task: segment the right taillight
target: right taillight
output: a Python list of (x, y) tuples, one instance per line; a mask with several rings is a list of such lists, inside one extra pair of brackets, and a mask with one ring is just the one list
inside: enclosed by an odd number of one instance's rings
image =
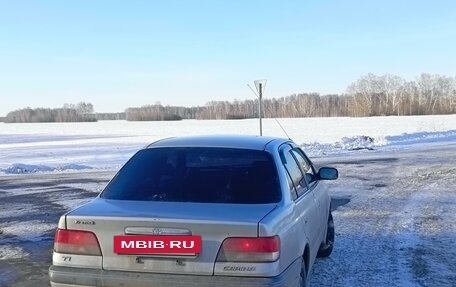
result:
[(96, 255), (100, 256), (101, 252), (99, 244), (97, 239), (94, 233), (87, 231), (73, 230), (57, 229), (55, 236), (54, 243), (54, 251), (58, 253), (74, 254), (83, 255)]
[(218, 254), (217, 259), (218, 262), (271, 262), (275, 261), (279, 258), (280, 250), (280, 240), (278, 236), (271, 237), (257, 237), (259, 238), (244, 237), (240, 238), (236, 237), (225, 239)]

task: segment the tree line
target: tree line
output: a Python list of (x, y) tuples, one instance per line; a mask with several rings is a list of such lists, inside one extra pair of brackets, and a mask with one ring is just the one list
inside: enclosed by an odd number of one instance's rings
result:
[[(450, 77), (438, 75), (423, 74), (412, 81), (407, 81), (398, 76), (388, 74), (382, 75), (367, 74), (348, 86), (346, 94), (321, 95), (317, 93), (308, 93), (294, 94), (286, 97), (267, 99), (263, 99), (263, 117), (327, 117), (342, 116), (359, 117), (374, 116), (451, 114), (456, 113), (456, 77)], [(251, 100), (217, 101), (208, 102), (204, 107), (191, 107), (163, 106), (159, 103), (138, 108), (130, 108), (126, 110), (126, 120), (208, 119), (241, 119), (258, 117), (258, 99)]]
[(367, 116), (390, 115), (421, 115), (444, 114), (452, 114), (456, 112), (456, 77), (450, 77), (438, 75), (426, 74), (422, 74), (413, 81), (407, 81), (398, 76), (388, 74), (380, 76), (369, 74), (362, 77), (347, 88), (347, 93), (350, 100), (349, 116)]
[[(263, 117), (332, 117), (339, 116), (362, 117), (372, 116), (452, 114), (456, 113), (456, 77), (451, 77), (433, 74), (423, 74), (411, 81), (407, 81), (400, 77), (389, 74), (381, 75), (367, 74), (348, 86), (345, 94), (321, 95), (317, 93), (301, 93), (279, 98), (263, 99)], [(4, 122), (30, 122), (73, 121), (117, 120), (140, 121), (160, 121), (188, 119), (242, 119), (258, 117), (258, 99), (248, 99), (250, 100), (218, 101), (210, 101), (204, 106), (189, 107), (177, 106), (163, 106), (158, 102), (152, 105), (127, 108), (124, 113), (94, 113), (93, 104), (82, 102), (75, 105), (66, 104), (60, 109), (34, 109), (28, 108), (11, 112), (4, 118)]]
[(98, 120), (104, 120), (102, 121), (111, 120), (124, 120), (126, 119), (126, 115), (125, 112), (121, 112), (117, 113), (94, 113), (89, 115), (92, 116)]
[(29, 107), (23, 109), (19, 109), (8, 113), (6, 117), (4, 118), (4, 122), (9, 123), (18, 123), (41, 122), (93, 122), (98, 120), (93, 116), (89, 114), (93, 112), (93, 105), (89, 103), (81, 102), (77, 104), (66, 104), (61, 108), (56, 108), (52, 109), (48, 108), (37, 108), (33, 109)]
[(185, 117), (179, 115), (180, 112), (177, 110), (185, 110), (185, 107), (171, 107), (169, 106), (165, 107), (160, 104), (153, 105), (149, 105), (137, 108), (128, 108), (125, 113), (127, 121), (164, 121), (181, 120)]

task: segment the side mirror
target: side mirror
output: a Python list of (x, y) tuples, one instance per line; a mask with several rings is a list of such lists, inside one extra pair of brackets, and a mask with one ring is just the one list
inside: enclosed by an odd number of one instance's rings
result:
[(334, 180), (338, 178), (338, 171), (336, 168), (328, 167), (323, 167), (319, 169), (318, 174), (318, 178), (322, 180)]

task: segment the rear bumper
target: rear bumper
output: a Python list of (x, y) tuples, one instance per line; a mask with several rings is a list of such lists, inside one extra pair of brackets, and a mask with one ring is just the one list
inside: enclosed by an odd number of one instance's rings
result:
[(274, 287), (288, 287), (299, 286), (300, 260), (297, 260), (282, 273), (275, 277), (242, 277), (220, 276), (183, 275), (167, 274), (160, 274), (135, 272), (110, 271), (95, 269), (79, 268), (71, 267), (51, 266), (49, 270), (50, 281), (52, 287), (81, 287), (92, 286), (115, 287), (127, 286), (132, 287), (178, 287), (182, 286), (191, 287), (221, 286), (226, 287), (238, 287), (242, 286), (257, 287), (263, 286)]

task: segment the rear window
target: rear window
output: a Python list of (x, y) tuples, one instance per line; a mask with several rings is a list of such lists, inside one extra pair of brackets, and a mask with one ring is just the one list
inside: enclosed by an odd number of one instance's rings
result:
[(269, 153), (264, 151), (241, 149), (217, 148), (153, 148), (139, 151), (126, 163), (101, 194), (101, 198), (120, 200), (184, 202), (231, 203), (242, 203), (249, 204), (272, 203), (280, 201), (281, 197), (276, 170)]

